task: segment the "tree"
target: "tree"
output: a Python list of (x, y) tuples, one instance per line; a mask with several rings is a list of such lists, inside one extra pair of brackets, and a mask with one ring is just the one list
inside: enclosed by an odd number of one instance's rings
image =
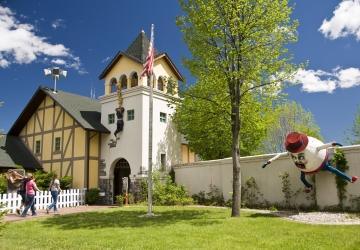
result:
[(284, 139), (289, 132), (296, 131), (300, 132), (319, 139), (323, 139), (320, 133), (320, 129), (314, 120), (312, 113), (303, 109), (303, 107), (295, 102), (287, 102), (274, 108), (273, 112), (270, 113), (268, 130), (267, 131), (267, 135), (261, 144), (259, 151), (259, 153), (268, 153), (283, 152), (285, 151), (284, 144)]
[[(190, 87), (181, 93), (183, 98), (176, 106), (176, 111), (174, 117), (174, 121), (177, 126), (178, 131), (185, 136), (191, 149), (199, 155), (201, 159), (206, 160), (225, 158), (231, 156), (231, 147), (232, 141), (231, 134), (230, 105), (229, 99), (224, 91), (219, 90), (219, 85), (208, 83), (197, 84)], [(252, 95), (248, 95), (243, 99), (244, 105), (240, 111), (243, 118), (241, 128), (242, 126), (243, 135), (240, 142), (240, 151), (241, 155), (249, 155), (257, 150), (266, 133), (267, 124), (265, 124), (264, 116), (268, 111), (272, 111), (271, 107), (268, 103), (260, 102)], [(271, 101), (276, 96), (272, 96), (268, 101)], [(205, 96), (208, 98), (196, 98)]]
[(359, 106), (354, 120), (353, 125), (350, 131), (350, 135), (348, 139), (348, 140), (352, 145), (356, 144), (360, 144), (360, 106)]
[(241, 183), (240, 174), (240, 145), (242, 130), (242, 118), (240, 109), (247, 95), (253, 95), (260, 97), (265, 93), (268, 87), (278, 84), (291, 76), (295, 67), (290, 63), (291, 57), (285, 47), (287, 43), (296, 41), (296, 22), (291, 21), (290, 17), (292, 9), (288, 5), (288, 0), (179, 0), (185, 16), (178, 17), (177, 22), (183, 34), (193, 58), (185, 60), (185, 64), (201, 85), (210, 82), (220, 85), (221, 89), (228, 98), (230, 105), (227, 118), (231, 121), (231, 152), (233, 164), (233, 195), (232, 216), (240, 216)]

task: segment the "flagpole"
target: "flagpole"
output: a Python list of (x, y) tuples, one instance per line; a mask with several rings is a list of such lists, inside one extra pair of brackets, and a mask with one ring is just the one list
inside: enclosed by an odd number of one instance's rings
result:
[(153, 87), (152, 85), (153, 76), (152, 72), (148, 79), (150, 89), (149, 104), (149, 150), (148, 155), (149, 153), (148, 162), (148, 211), (147, 216), (152, 216), (153, 215), (152, 210), (152, 163), (152, 153), (153, 125)]
[(148, 86), (150, 87), (149, 104), (149, 143), (148, 150), (149, 148), (148, 155), (148, 209), (147, 216), (151, 217), (152, 216), (154, 215), (152, 211), (152, 192), (153, 194), (152, 186), (153, 188), (152, 179), (152, 156), (153, 126), (153, 80), (154, 76), (153, 73), (154, 41), (154, 26), (152, 23), (151, 28), (151, 35), (149, 52), (148, 71)]

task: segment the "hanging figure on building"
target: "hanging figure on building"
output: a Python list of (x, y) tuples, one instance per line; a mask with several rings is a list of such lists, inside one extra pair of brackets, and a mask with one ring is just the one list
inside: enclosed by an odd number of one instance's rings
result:
[(118, 140), (117, 134), (123, 130), (124, 124), (123, 118), (123, 114), (125, 110), (122, 105), (123, 105), (123, 101), (121, 85), (119, 84), (117, 84), (117, 91), (118, 107), (115, 109), (117, 118), (117, 125), (116, 130), (114, 133), (115, 136)]
[(306, 180), (305, 175), (315, 173), (320, 170), (326, 170), (352, 183), (353, 183), (359, 178), (356, 176), (350, 176), (332, 166), (328, 158), (329, 153), (328, 150), (329, 147), (342, 146), (341, 144), (334, 142), (329, 143), (325, 144), (317, 139), (298, 132), (292, 132), (287, 135), (284, 143), (286, 148), (287, 152), (280, 153), (273, 157), (263, 164), (262, 168), (264, 168), (275, 160), (281, 156), (290, 155), (295, 165), (301, 172), (300, 178), (305, 186), (305, 192), (309, 192), (312, 190), (313, 186)]
[(117, 118), (117, 125), (116, 129), (114, 133), (114, 134), (117, 139), (117, 134), (123, 130), (124, 123), (123, 118), (123, 114), (125, 110), (122, 106), (121, 108), (117, 108), (115, 109)]

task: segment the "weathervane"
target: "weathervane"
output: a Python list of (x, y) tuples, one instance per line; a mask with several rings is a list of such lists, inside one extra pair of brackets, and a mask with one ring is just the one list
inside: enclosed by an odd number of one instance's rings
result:
[(53, 92), (56, 93), (56, 80), (60, 78), (60, 76), (62, 76), (66, 77), (67, 75), (67, 71), (63, 70), (58, 67), (53, 67), (55, 68), (44, 69), (45, 76), (49, 76), (50, 75), (54, 77), (54, 88)]

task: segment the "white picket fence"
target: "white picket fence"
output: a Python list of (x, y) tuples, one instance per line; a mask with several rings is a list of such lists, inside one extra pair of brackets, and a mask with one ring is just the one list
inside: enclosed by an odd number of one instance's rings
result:
[[(85, 193), (86, 189), (71, 189), (67, 190), (63, 190), (58, 197), (57, 207), (59, 208), (80, 206), (85, 204)], [(20, 207), (21, 203), (21, 196), (16, 193), (9, 193), (7, 194), (0, 194), (0, 204), (4, 204), (5, 209), (9, 210), (9, 213), (16, 213), (16, 208)], [(37, 210), (45, 210), (48, 205), (52, 203), (51, 191), (42, 191), (36, 192), (35, 201), (35, 206)]]

